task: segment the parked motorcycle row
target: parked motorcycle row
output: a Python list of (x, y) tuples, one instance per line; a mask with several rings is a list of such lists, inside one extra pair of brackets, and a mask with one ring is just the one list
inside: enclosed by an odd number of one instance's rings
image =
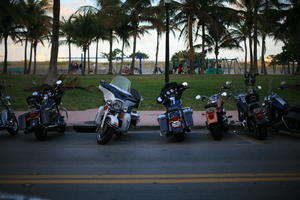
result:
[[(223, 136), (234, 122), (229, 120), (233, 116), (228, 116), (225, 109), (225, 101), (233, 97), (236, 101), (239, 123), (254, 137), (263, 140), (267, 137), (268, 125), (276, 129), (276, 130), (283, 129), (294, 132), (300, 132), (300, 108), (290, 106), (287, 101), (282, 98), (275, 91), (285, 89), (285, 82), (281, 83), (280, 87), (270, 90), (263, 103), (260, 103), (258, 91), (262, 86), (255, 86), (256, 78), (254, 74), (244, 74), (246, 88), (242, 92), (234, 91), (231, 87), (231, 81), (227, 81), (220, 87), (219, 92), (209, 97), (201, 94), (195, 97), (196, 100), (206, 101), (205, 110), (206, 125), (214, 140), (221, 140)], [(12, 135), (16, 135), (19, 129), (23, 129), (25, 134), (34, 133), (36, 138), (41, 141), (46, 140), (48, 131), (55, 130), (63, 133), (66, 127), (65, 116), (68, 117), (66, 109), (61, 106), (61, 100), (64, 94), (62, 81), (58, 80), (54, 86), (48, 87), (40, 91), (33, 92), (26, 100), (30, 110), (19, 116), (18, 121), (11, 107), (10, 98), (4, 94), (5, 85), (3, 81), (0, 85), (0, 130), (5, 129)], [(126, 134), (130, 127), (136, 126), (140, 119), (140, 113), (136, 111), (139, 107), (143, 99), (137, 90), (131, 87), (131, 81), (122, 76), (117, 76), (109, 83), (100, 80), (99, 89), (103, 94), (105, 105), (99, 107), (95, 117), (96, 131), (96, 139), (99, 144), (105, 144), (109, 142), (114, 135), (120, 136)], [(166, 112), (161, 114), (157, 118), (161, 131), (160, 136), (172, 137), (179, 142), (184, 140), (185, 133), (190, 132), (193, 125), (193, 110), (188, 107), (183, 107), (181, 98), (185, 90), (189, 88), (187, 82), (179, 83), (173, 82), (165, 84), (156, 100), (156, 102), (165, 106)]]

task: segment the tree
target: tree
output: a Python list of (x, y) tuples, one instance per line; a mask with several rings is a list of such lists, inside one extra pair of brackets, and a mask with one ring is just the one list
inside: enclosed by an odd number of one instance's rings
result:
[(20, 24), (20, 1), (14, 0), (1, 0), (0, 3), (0, 41), (4, 40), (4, 57), (3, 68), (2, 73), (5, 74), (7, 73), (7, 68), (8, 62), (7, 64), (8, 50), (8, 40), (9, 36), (12, 40), (16, 40), (17, 34), (16, 30), (21, 27)]
[[(124, 8), (127, 15), (130, 16), (130, 24), (132, 28), (133, 44), (133, 53), (131, 54), (135, 55), (136, 51), (136, 41), (139, 35), (144, 33), (144, 28), (140, 26), (142, 22), (150, 22), (152, 17), (151, 18), (152, 13), (149, 12), (149, 8), (151, 7), (151, 0), (126, 0), (123, 5), (122, 7)], [(135, 62), (135, 57), (132, 57), (132, 60), (130, 70), (130, 74), (132, 75), (134, 74)]]
[(59, 46), (59, 34), (60, 20), (59, 22), (60, 14), (60, 0), (53, 0), (53, 21), (52, 28), (51, 47), (51, 54), (49, 67), (48, 72), (45, 83), (49, 85), (53, 85), (57, 78), (57, 62)]

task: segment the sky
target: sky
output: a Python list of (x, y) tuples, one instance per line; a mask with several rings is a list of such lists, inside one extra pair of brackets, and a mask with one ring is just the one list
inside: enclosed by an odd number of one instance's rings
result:
[[(137, 50), (145, 53), (149, 55), (149, 60), (155, 60), (156, 42), (156, 31), (149, 31), (149, 33), (143, 36), (137, 40)], [(73, 13), (81, 6), (91, 5), (95, 6), (95, 0), (61, 0), (61, 16), (67, 18)], [(9, 41), (9, 45), (8, 58), (9, 61), (20, 61), (24, 59), (24, 47), (20, 44), (15, 44), (11, 41)], [(170, 53), (171, 57), (175, 52), (186, 49), (186, 45), (183, 38), (178, 40), (179, 33), (176, 33), (175, 37), (170, 32)], [(238, 58), (238, 60), (243, 61), (244, 59), (244, 52), (240, 50), (227, 50), (221, 49), (220, 52), (219, 58)], [(37, 54), (37, 61), (45, 61), (50, 60), (50, 47), (49, 43), (45, 42), (45, 46), (38, 45)], [(282, 43), (278, 42), (277, 45), (271, 38), (267, 38), (266, 44), (267, 48), (266, 55), (273, 55), (281, 52)], [(160, 41), (158, 60), (163, 62), (165, 59), (165, 34), (163, 34)], [(99, 44), (99, 55), (103, 52), (108, 53), (109, 49), (109, 43), (106, 41), (104, 42), (100, 41)], [(65, 45), (61, 45), (59, 49), (59, 57), (68, 57), (68, 47)], [(72, 57), (80, 57), (81, 53), (82, 53), (81, 49), (76, 47), (77, 46), (72, 45)], [(95, 56), (95, 50), (96, 45), (92, 44), (90, 48), (90, 56), (93, 57)], [(3, 42), (0, 45), (0, 60), (3, 60), (4, 48)], [(113, 45), (113, 49), (117, 48), (121, 49), (122, 44), (115, 41)], [(125, 50), (125, 55), (128, 55), (132, 53), (132, 44), (131, 47), (127, 47)], [(214, 58), (214, 54), (208, 54), (208, 58)], [(261, 48), (258, 45), (258, 55), (260, 55)], [(195, 44), (201, 43), (201, 40), (195, 42)], [(65, 59), (59, 59), (61, 61)]]

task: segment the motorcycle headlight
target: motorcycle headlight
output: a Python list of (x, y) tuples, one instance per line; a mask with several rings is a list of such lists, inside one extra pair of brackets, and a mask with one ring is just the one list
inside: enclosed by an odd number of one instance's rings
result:
[(121, 101), (117, 100), (113, 102), (112, 108), (115, 110), (121, 110), (123, 106), (123, 103)]

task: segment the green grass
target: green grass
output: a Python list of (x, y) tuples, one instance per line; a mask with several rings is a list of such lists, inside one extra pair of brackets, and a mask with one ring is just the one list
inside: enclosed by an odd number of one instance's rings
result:
[[(194, 98), (197, 94), (209, 96), (217, 92), (220, 87), (225, 81), (230, 80), (233, 82), (231, 87), (242, 89), (244, 88), (243, 76), (239, 75), (207, 75), (203, 76), (195, 75), (170, 75), (170, 81), (182, 82), (186, 81), (189, 83), (190, 89), (185, 91), (182, 99), (183, 101), (183, 105), (191, 107), (195, 110), (203, 110), (204, 103), (201, 103)], [(92, 91), (89, 91), (81, 89), (71, 89), (66, 91), (62, 101), (65, 107), (70, 110), (82, 110), (92, 108), (96, 108), (103, 104), (103, 94), (98, 90), (99, 80), (105, 80), (109, 83), (114, 76), (108, 75), (91, 75), (87, 76), (79, 76), (79, 86), (93, 86)], [(160, 92), (160, 90), (164, 83), (164, 75), (145, 75), (137, 76), (127, 76), (132, 82), (132, 87), (137, 89), (141, 94), (143, 96), (144, 100), (139, 110), (164, 110), (164, 106), (157, 104), (155, 99)], [(33, 80), (40, 84), (42, 84), (45, 78), (44, 76), (5, 75), (0, 75), (0, 80), (5, 79), (11, 87), (6, 89), (6, 94), (12, 97), (13, 110), (26, 110), (27, 107), (25, 99), (32, 93), (24, 90), (33, 87), (32, 82)], [(297, 80), (299, 83), (299, 76), (271, 76), (257, 76), (257, 85), (260, 85), (264, 88), (259, 92), (261, 95), (261, 100), (266, 95), (271, 81), (273, 87), (279, 86), (280, 81), (285, 80), (288, 85), (295, 85)], [(278, 93), (283, 97), (287, 99), (291, 105), (300, 104), (300, 97), (299, 86), (298, 89), (289, 88)], [(234, 110), (236, 107), (233, 99), (228, 99), (225, 104), (225, 108), (229, 110)]]

